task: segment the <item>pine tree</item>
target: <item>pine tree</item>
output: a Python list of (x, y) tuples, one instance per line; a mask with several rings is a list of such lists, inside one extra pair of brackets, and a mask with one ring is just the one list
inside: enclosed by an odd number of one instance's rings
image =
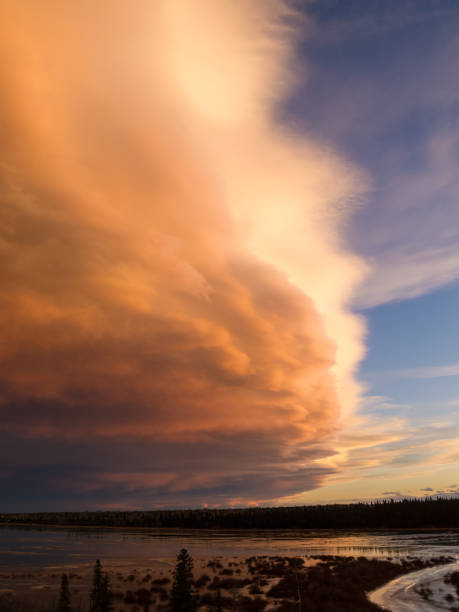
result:
[(70, 612), (71, 609), (70, 604), (70, 598), (69, 583), (67, 575), (64, 572), (61, 577), (61, 585), (58, 605), (57, 612)]
[(112, 612), (112, 595), (110, 591), (108, 574), (104, 573), (102, 577), (100, 592), (100, 596), (99, 601), (100, 601), (99, 612)]
[(96, 562), (93, 573), (93, 586), (90, 597), (90, 612), (100, 612), (100, 601), (102, 581), (102, 570), (99, 558)]
[(182, 549), (178, 555), (174, 572), (174, 579), (171, 592), (171, 608), (172, 612), (196, 612), (196, 604), (191, 593), (191, 589), (193, 578), (192, 569), (193, 571), (193, 561), (186, 549)]
[(90, 612), (111, 612), (112, 608), (112, 595), (110, 591), (108, 574), (102, 572), (102, 567), (99, 559), (97, 560), (94, 568), (93, 579), (93, 586), (90, 598)]

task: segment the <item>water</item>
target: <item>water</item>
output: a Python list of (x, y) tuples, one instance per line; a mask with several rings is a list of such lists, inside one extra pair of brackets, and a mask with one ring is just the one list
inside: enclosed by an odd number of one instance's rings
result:
[[(77, 567), (88, 587), (94, 559), (101, 558), (106, 568), (147, 567), (172, 568), (178, 551), (183, 547), (187, 548), (195, 560), (204, 560), (214, 557), (246, 557), (254, 555), (271, 555), (304, 556), (320, 554), (398, 559), (410, 557), (428, 558), (446, 556), (456, 558), (456, 564), (431, 568), (400, 577), (371, 594), (372, 601), (392, 612), (430, 612), (453, 609), (444, 602), (449, 587), (444, 584), (445, 573), (459, 568), (459, 530), (391, 531), (273, 531), (225, 531), (90, 528), (8, 527), (2, 526), (0, 530), (0, 592), (13, 589), (17, 593), (30, 593), (35, 598), (41, 589), (49, 589), (57, 594), (59, 571)], [(419, 593), (421, 587), (430, 587), (433, 593), (429, 601), (424, 601)]]
[[(370, 600), (384, 609), (394, 612), (434, 612), (442, 610), (457, 610), (457, 601), (455, 589), (450, 585), (445, 584), (444, 580), (445, 576), (453, 571), (459, 571), (459, 561), (454, 563), (422, 570), (402, 576), (390, 582), (369, 595)], [(428, 588), (432, 592), (426, 601), (420, 592), (421, 588)], [(446, 596), (453, 597), (456, 603), (447, 602)]]
[(321, 554), (356, 556), (401, 558), (409, 555), (425, 558), (442, 555), (459, 556), (459, 530), (358, 532), (320, 531), (228, 531), (82, 528), (0, 527), (0, 567), (65, 565), (92, 562), (97, 558), (137, 562), (146, 562), (153, 560), (173, 559), (181, 548), (186, 547), (193, 557), (203, 559), (216, 556), (286, 555), (291, 556)]

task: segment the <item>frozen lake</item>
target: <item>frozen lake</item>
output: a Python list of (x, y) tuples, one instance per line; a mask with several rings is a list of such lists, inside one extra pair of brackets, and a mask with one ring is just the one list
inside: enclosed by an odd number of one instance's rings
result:
[[(15, 590), (19, 592), (43, 587), (56, 589), (58, 572), (69, 570), (90, 572), (95, 560), (99, 557), (106, 568), (172, 568), (178, 551), (183, 547), (187, 548), (196, 561), (215, 557), (237, 557), (244, 558), (255, 555), (305, 556), (323, 554), (397, 560), (412, 557), (428, 558), (443, 556), (453, 557), (457, 563), (430, 568), (402, 576), (374, 592), (371, 597), (374, 602), (391, 612), (432, 612), (436, 610), (450, 610), (458, 603), (453, 588), (444, 583), (445, 574), (459, 568), (459, 530), (389, 531), (298, 531), (294, 530), (272, 531), (233, 531), (99, 528), (78, 528), (18, 526), (12, 527), (1, 526), (0, 531), (0, 591)], [(422, 591), (427, 587), (433, 593), (428, 602), (422, 598)], [(454, 604), (448, 604), (445, 598), (450, 592), (454, 594)], [(37, 588), (36, 581), (43, 585)]]
[(97, 558), (113, 561), (149, 563), (149, 561), (174, 558), (179, 550), (185, 546), (195, 558), (206, 558), (216, 556), (295, 555), (330, 554), (335, 555), (400, 558), (410, 555), (424, 558), (442, 555), (459, 556), (459, 530), (399, 531), (358, 532), (354, 531), (232, 531), (137, 529), (28, 527), (0, 527), (0, 567), (64, 565), (92, 562)]

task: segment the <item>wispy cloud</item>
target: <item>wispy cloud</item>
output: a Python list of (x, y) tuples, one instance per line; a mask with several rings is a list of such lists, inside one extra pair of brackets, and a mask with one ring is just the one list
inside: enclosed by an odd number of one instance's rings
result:
[[(391, 415), (389, 398), (381, 398), (381, 411), (375, 410), (369, 411), (365, 403), (360, 406), (364, 413), (355, 415), (333, 441), (333, 446), (336, 450), (335, 454), (319, 460), (320, 464), (334, 469), (335, 473), (330, 476), (323, 490), (295, 498), (296, 503), (332, 500), (336, 502), (345, 499), (349, 500), (358, 494), (360, 499), (375, 499), (383, 495), (418, 496), (428, 493), (436, 496), (437, 490), (417, 483), (432, 479), (438, 479), (438, 473), (444, 471), (441, 482), (447, 482), (456, 473), (459, 456), (456, 449), (459, 443), (459, 422), (454, 414), (448, 414), (440, 424), (434, 415), (421, 420), (409, 406), (397, 408)], [(444, 485), (444, 491), (438, 488), (438, 494), (448, 490), (452, 495), (457, 487)], [(374, 409), (378, 404), (377, 398), (373, 398)]]
[[(304, 113), (316, 130), (355, 155), (372, 174), (372, 191), (366, 206), (361, 209), (350, 228), (351, 241), (371, 262), (371, 273), (354, 298), (355, 307), (363, 309), (394, 301), (410, 299), (429, 293), (458, 279), (458, 210), (459, 184), (457, 174), (457, 160), (459, 152), (459, 91), (455, 75), (459, 68), (458, 12), (454, 3), (444, 3), (440, 6), (414, 6), (399, 2), (395, 10), (384, 3), (356, 2), (353, 7), (325, 6), (318, 2), (313, 10), (319, 22), (313, 33), (313, 43), (317, 51), (311, 71), (316, 78), (305, 89), (303, 98), (308, 100)], [(371, 40), (372, 60), (361, 60)]]
[[(459, 257), (456, 202), (459, 195), (459, 182), (457, 178), (456, 163), (459, 147), (458, 118), (447, 120), (451, 125), (438, 127), (432, 134), (425, 135), (422, 151), (424, 161), (414, 170), (406, 171), (400, 161), (401, 168), (392, 170), (387, 187), (382, 187), (377, 199), (385, 200), (385, 220), (380, 216), (378, 228), (374, 230), (373, 236), (376, 254), (370, 258), (373, 264), (372, 274), (362, 288), (357, 300), (358, 308), (366, 308), (393, 301), (416, 298), (456, 281), (459, 277), (457, 262)], [(418, 223), (414, 232), (411, 222), (414, 214), (422, 215), (422, 223)], [(388, 224), (390, 218), (398, 220), (396, 228)]]
[[(425, 379), (459, 376), (459, 364), (447, 364), (449, 365), (430, 366), (410, 368), (402, 368), (394, 370), (381, 371), (373, 374), (368, 374), (368, 378), (372, 380), (383, 380), (387, 378)], [(447, 405), (453, 407), (457, 405), (457, 400), (447, 402)], [(378, 409), (384, 406), (384, 402), (377, 402)], [(371, 403), (367, 404), (364, 400), (364, 405), (371, 408)], [(393, 406), (389, 400), (387, 403), (387, 407)]]
[(419, 379), (428, 378), (434, 378), (454, 376), (459, 376), (459, 364), (451, 364), (447, 365), (426, 367), (403, 369), (396, 372), (403, 377)]

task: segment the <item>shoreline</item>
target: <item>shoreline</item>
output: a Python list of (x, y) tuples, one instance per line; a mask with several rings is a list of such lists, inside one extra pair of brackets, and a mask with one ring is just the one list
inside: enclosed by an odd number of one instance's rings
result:
[(13, 528), (18, 527), (69, 529), (75, 528), (94, 529), (101, 529), (109, 531), (116, 530), (154, 531), (180, 533), (187, 532), (233, 533), (276, 533), (280, 532), (285, 533), (337, 533), (370, 533), (399, 532), (406, 533), (441, 532), (450, 531), (459, 533), (459, 526), (451, 527), (424, 527), (416, 528), (394, 527), (372, 527), (366, 528), (352, 527), (348, 528), (338, 527), (304, 528), (297, 527), (291, 528), (256, 528), (250, 527), (246, 528), (204, 527), (173, 527), (141, 526), (89, 524), (70, 524), (52, 523), (6, 522), (0, 521), (0, 528), (5, 527)]
[(404, 609), (419, 612), (429, 611), (433, 607), (439, 610), (457, 610), (459, 590), (449, 581), (448, 577), (459, 569), (459, 559), (450, 563), (426, 569), (422, 569), (412, 573), (402, 575), (367, 594), (369, 600), (385, 610), (391, 604), (396, 604)]
[[(304, 610), (322, 612), (335, 611), (338, 601), (340, 612), (382, 610), (367, 598), (370, 593), (401, 576), (427, 568), (440, 566), (455, 561), (452, 557), (439, 557), (428, 560), (414, 557), (394, 562), (384, 559), (368, 559), (364, 557), (327, 555), (290, 556), (274, 555), (261, 555), (244, 558), (238, 555), (194, 560), (194, 591), (201, 611), (212, 611), (218, 592), (225, 603), (223, 610), (282, 612), (299, 609), (298, 594), (302, 597)], [(81, 564), (61, 564), (32, 569), (25, 566), (0, 571), (0, 595), (12, 590), (11, 602), (20, 601), (27, 606), (24, 612), (52, 605), (58, 595), (60, 577), (63, 572), (69, 575), (71, 596), (82, 611), (86, 610), (91, 584), (93, 563), (86, 562)], [(116, 612), (133, 612), (147, 596), (151, 610), (166, 610), (173, 577), (174, 557), (163, 560), (127, 563), (113, 560), (101, 560), (104, 569), (109, 576)]]

